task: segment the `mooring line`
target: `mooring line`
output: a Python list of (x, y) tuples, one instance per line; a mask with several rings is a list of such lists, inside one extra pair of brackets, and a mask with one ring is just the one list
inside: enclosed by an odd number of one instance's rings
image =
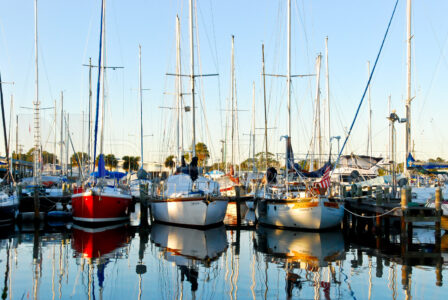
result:
[(396, 207), (380, 215), (370, 216), (363, 216), (355, 213), (349, 210), (344, 207), (343, 206), (344, 210), (345, 210), (351, 214), (352, 214), (358, 217), (365, 218), (375, 218), (384, 216), (393, 212), (393, 211), (401, 209), (401, 207)]

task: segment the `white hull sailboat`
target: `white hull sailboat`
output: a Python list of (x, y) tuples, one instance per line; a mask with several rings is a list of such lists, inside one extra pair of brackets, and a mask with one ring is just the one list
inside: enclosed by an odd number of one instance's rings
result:
[[(181, 225), (203, 227), (219, 224), (223, 222), (227, 208), (228, 202), (225, 198), (217, 198), (220, 194), (220, 187), (218, 182), (199, 176), (198, 163), (198, 159), (196, 155), (195, 114), (195, 108), (192, 111), (192, 160), (189, 166), (185, 166), (182, 147), (179, 143), (180, 131), (178, 127), (178, 161), (182, 160), (182, 166), (172, 175), (168, 177), (166, 181), (162, 186), (158, 199), (154, 199), (151, 204), (153, 217), (156, 222), (161, 222)], [(190, 40), (191, 70), (190, 79), (191, 87), (192, 107), (195, 107), (194, 69), (193, 28), (193, 2), (190, 0), (189, 8), (190, 12)], [(181, 77), (180, 66), (180, 25), (179, 18), (177, 18), (177, 78), (179, 81)], [(180, 90), (182, 83), (178, 82), (178, 108), (182, 107), (181, 101), (179, 101), (182, 94)], [(180, 125), (180, 117), (178, 113), (178, 126)], [(175, 110), (180, 113), (180, 108)]]
[(160, 198), (152, 200), (152, 213), (155, 220), (161, 222), (191, 226), (207, 226), (222, 223), (227, 209), (228, 201), (223, 198), (216, 198), (219, 193), (219, 185), (215, 182), (200, 176), (193, 182), (188, 174), (175, 174), (168, 178), (166, 184), (166, 189)]
[[(290, 114), (291, 100), (291, 48), (290, 44), (291, 36), (291, 1), (288, 0), (287, 22), (288, 26), (287, 35), (288, 40), (287, 55), (287, 98), (288, 104), (287, 121), (288, 135), (284, 137), (286, 140), (286, 150), (287, 148), (285, 167), (286, 171), (284, 184), (278, 185), (271, 183), (267, 184), (264, 198), (257, 202), (256, 215), (260, 223), (272, 226), (290, 228), (296, 228), (317, 230), (329, 228), (338, 226), (342, 220), (344, 213), (344, 208), (342, 203), (331, 201), (325, 194), (330, 185), (330, 175), (331, 165), (329, 162), (319, 170), (314, 172), (315, 176), (299, 174), (300, 181), (289, 182), (290, 171), (300, 173), (294, 165), (294, 161), (291, 144), (291, 118)], [(276, 181), (276, 170), (271, 171), (269, 168), (266, 173), (266, 178), (268, 182)], [(317, 86), (319, 87), (320, 56), (319, 55), (317, 66)], [(322, 177), (321, 179), (305, 184), (304, 177), (315, 178)], [(319, 89), (316, 95), (316, 106), (318, 105)]]
[(343, 218), (344, 212), (343, 204), (335, 202), (330, 202), (326, 196), (319, 196), (300, 200), (296, 199), (276, 200), (265, 200), (258, 203), (256, 211), (257, 218), (260, 223), (278, 227), (310, 229), (317, 230), (330, 228), (338, 226)]

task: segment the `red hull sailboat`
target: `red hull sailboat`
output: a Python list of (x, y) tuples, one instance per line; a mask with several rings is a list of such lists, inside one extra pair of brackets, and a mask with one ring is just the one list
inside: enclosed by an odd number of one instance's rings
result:
[(100, 42), (99, 60), (98, 64), (99, 68), (97, 89), (95, 126), (94, 139), (94, 157), (96, 157), (96, 150), (99, 119), (103, 120), (101, 124), (100, 145), (98, 164), (98, 171), (93, 173), (87, 182), (84, 183), (82, 187), (77, 189), (72, 196), (72, 202), (73, 218), (75, 221), (88, 222), (113, 222), (125, 220), (129, 218), (129, 205), (131, 204), (132, 198), (129, 188), (127, 188), (118, 184), (120, 178), (126, 174), (123, 173), (105, 171), (105, 165), (103, 149), (104, 115), (100, 118), (99, 114), (101, 106), (103, 115), (104, 113), (104, 67), (105, 63), (104, 59), (105, 47), (105, 0), (103, 0), (101, 10), (101, 19)]

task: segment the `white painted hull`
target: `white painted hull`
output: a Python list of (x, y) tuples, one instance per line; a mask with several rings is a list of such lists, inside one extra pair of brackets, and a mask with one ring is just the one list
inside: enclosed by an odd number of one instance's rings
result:
[(227, 209), (228, 201), (224, 200), (218, 200), (206, 201), (205, 198), (194, 199), (188, 198), (178, 198), (176, 199), (172, 199), (155, 201), (151, 203), (153, 216), (156, 221), (175, 224), (193, 226), (208, 226), (221, 223), (223, 222)]
[(256, 215), (259, 222), (263, 224), (279, 227), (310, 229), (317, 230), (335, 227), (339, 225), (344, 215), (344, 209), (342, 204), (338, 203), (330, 202), (325, 198), (319, 198), (308, 204), (298, 201), (287, 201), (263, 200), (259, 201), (256, 210)]

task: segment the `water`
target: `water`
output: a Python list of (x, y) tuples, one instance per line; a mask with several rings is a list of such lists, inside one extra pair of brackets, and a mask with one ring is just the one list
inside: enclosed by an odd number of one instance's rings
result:
[[(96, 229), (85, 228), (70, 224), (43, 225), (36, 231), (33, 226), (1, 227), (0, 256), (0, 287), (3, 299), (290, 299), (426, 299), (443, 299), (448, 291), (447, 284), (443, 280), (447, 275), (446, 264), (441, 264), (447, 250), (448, 235), (442, 235), (442, 253), (434, 251), (434, 230), (422, 228), (414, 230), (414, 243), (419, 243), (418, 252), (403, 257), (394, 237), (388, 245), (364, 234), (359, 235), (337, 231), (318, 233), (273, 229), (260, 226), (253, 228), (244, 225), (239, 231), (235, 226), (219, 226), (205, 231), (158, 224), (148, 227), (133, 226), (139, 224), (138, 211), (132, 218), (130, 223)], [(231, 217), (226, 221), (232, 223), (235, 219)], [(253, 217), (249, 211), (248, 220)]]

